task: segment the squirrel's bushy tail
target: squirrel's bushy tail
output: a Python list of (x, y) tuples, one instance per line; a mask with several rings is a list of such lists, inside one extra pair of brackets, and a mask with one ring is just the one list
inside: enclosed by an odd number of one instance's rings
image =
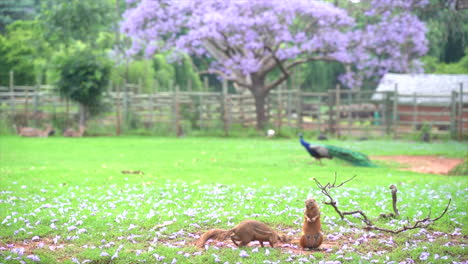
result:
[(202, 248), (209, 239), (215, 239), (213, 240), (223, 241), (227, 239), (233, 232), (233, 229), (228, 230), (218, 229), (212, 229), (203, 234), (196, 242), (196, 246)]

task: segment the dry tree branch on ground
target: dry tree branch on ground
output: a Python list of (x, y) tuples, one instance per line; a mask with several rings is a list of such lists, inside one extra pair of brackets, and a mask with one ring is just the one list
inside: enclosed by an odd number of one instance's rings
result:
[[(396, 234), (408, 230), (419, 228), (423, 228), (427, 227), (444, 216), (446, 212), (447, 212), (451, 202), (451, 199), (449, 199), (448, 203), (443, 212), (439, 216), (435, 218), (431, 218), (431, 214), (430, 210), (427, 217), (418, 220), (411, 225), (404, 225), (400, 228), (395, 230), (375, 226), (369, 218), (364, 212), (360, 210), (350, 211), (342, 211), (338, 208), (336, 200), (332, 196), (329, 191), (334, 188), (338, 188), (342, 186), (346, 183), (354, 179), (356, 175), (345, 181), (337, 185), (336, 184), (337, 177), (335, 172), (335, 178), (333, 183), (328, 183), (324, 185), (320, 183), (317, 179), (313, 179), (323, 194), (328, 197), (329, 201), (323, 202), (328, 205), (331, 205), (340, 216), (342, 220), (348, 215), (353, 215), (358, 214), (362, 217), (358, 219), (360, 219), (365, 223), (364, 230), (376, 230)], [(390, 187), (392, 194), (393, 207), (394, 213), (386, 214), (381, 214), (381, 216), (386, 217), (396, 217), (400, 215), (396, 205), (397, 201), (397, 195), (396, 197), (397, 190), (396, 186), (392, 184)]]

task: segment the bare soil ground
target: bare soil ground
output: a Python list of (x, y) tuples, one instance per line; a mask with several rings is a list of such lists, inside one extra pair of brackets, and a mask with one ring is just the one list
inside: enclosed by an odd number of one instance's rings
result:
[(415, 156), (400, 155), (396, 156), (372, 156), (371, 159), (385, 161), (391, 163), (397, 163), (401, 170), (405, 170), (423, 173), (440, 174), (446, 175), (451, 170), (463, 161), (463, 159), (452, 158), (448, 158), (437, 156)]

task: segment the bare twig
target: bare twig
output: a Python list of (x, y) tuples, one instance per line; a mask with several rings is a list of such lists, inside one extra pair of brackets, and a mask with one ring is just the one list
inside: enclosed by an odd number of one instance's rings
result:
[(404, 231), (419, 228), (425, 228), (429, 226), (429, 225), (443, 217), (447, 211), (450, 205), (451, 201), (451, 199), (449, 199), (448, 203), (444, 210), (440, 216), (432, 219), (430, 217), (431, 213), (429, 212), (428, 216), (426, 218), (419, 220), (416, 221), (413, 225), (409, 226), (405, 225), (404, 224), (402, 228), (396, 230), (392, 230), (378, 227), (371, 225), (370, 227), (369, 225), (364, 228), (367, 230), (375, 230), (392, 233), (395, 234), (400, 233)]
[(344, 219), (345, 215), (351, 215), (360, 214), (362, 217), (362, 221), (366, 222), (365, 223), (370, 225), (371, 223), (368, 217), (363, 212), (359, 210), (348, 212), (342, 212), (338, 209), (336, 201), (334, 200), (329, 192), (329, 189), (336, 188), (340, 187), (346, 183), (352, 180), (356, 177), (356, 175), (349, 179), (343, 182), (338, 185), (336, 185), (336, 181), (337, 177), (335, 172), (335, 178), (333, 184), (327, 183), (324, 187), (317, 179), (313, 178), (313, 179), (317, 185), (321, 190), (322, 193), (329, 198), (330, 202), (324, 202), (325, 204), (330, 205), (334, 208), (336, 212), (340, 215), (341, 219)]
[[(396, 234), (408, 230), (419, 228), (424, 228), (443, 217), (447, 211), (451, 202), (451, 198), (446, 207), (440, 216), (435, 218), (431, 218), (431, 210), (426, 218), (418, 220), (412, 225), (403, 225), (403, 227), (396, 230), (393, 230), (379, 227), (374, 225), (364, 212), (360, 210), (351, 211), (347, 212), (343, 212), (338, 208), (337, 203), (333, 198), (329, 191), (329, 190), (333, 188), (337, 188), (342, 186), (346, 183), (354, 179), (356, 175), (349, 179), (337, 185), (336, 184), (336, 172), (335, 177), (333, 184), (329, 183), (324, 185), (320, 183), (317, 179), (313, 179), (323, 194), (330, 200), (323, 203), (331, 205), (340, 216), (342, 221), (346, 215), (354, 215), (358, 214), (363, 218), (359, 218), (365, 223), (364, 229), (369, 230), (376, 230)], [(396, 205), (397, 201), (397, 189), (395, 185), (391, 185), (390, 188), (392, 192), (393, 209), (396, 216), (399, 216), (399, 212)]]

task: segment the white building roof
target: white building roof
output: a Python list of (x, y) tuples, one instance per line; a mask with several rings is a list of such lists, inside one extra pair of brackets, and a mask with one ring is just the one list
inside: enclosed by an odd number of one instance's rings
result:
[[(393, 91), (397, 88), (400, 103), (412, 103), (414, 100), (414, 94), (416, 94), (418, 104), (424, 103), (431, 104), (448, 104), (452, 101), (450, 97), (453, 91), (459, 92), (461, 87), (463, 87), (463, 92), (468, 93), (468, 78), (468, 74), (401, 74), (387, 73), (382, 79), (372, 97), (372, 100), (383, 100), (385, 95), (384, 92)], [(463, 102), (468, 103), (468, 94), (464, 94), (463, 98)]]

